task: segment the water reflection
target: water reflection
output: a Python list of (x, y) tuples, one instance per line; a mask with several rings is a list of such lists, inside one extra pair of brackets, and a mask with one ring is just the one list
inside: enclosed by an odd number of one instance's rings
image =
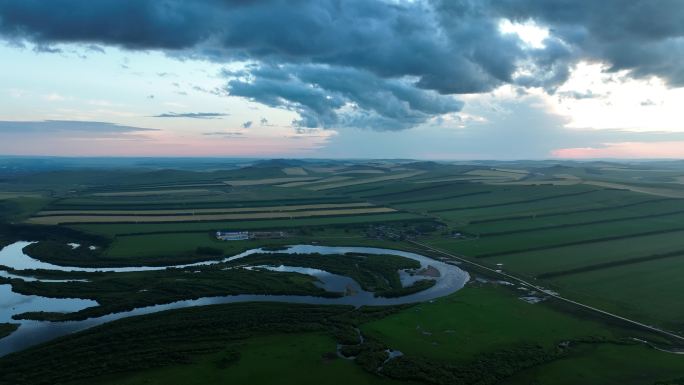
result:
[[(362, 247), (336, 247), (305, 245), (295, 245), (283, 250), (272, 250), (254, 249), (220, 260), (181, 265), (157, 267), (85, 268), (81, 267), (59, 266), (39, 261), (24, 254), (22, 249), (31, 242), (17, 242), (0, 250), (0, 264), (17, 270), (36, 269), (89, 272), (101, 271), (120, 272), (158, 270), (170, 267), (181, 268), (210, 265), (235, 260), (256, 253), (268, 253), (311, 254), (336, 254), (343, 255), (348, 253), (365, 254), (385, 254), (401, 256), (418, 261), (421, 265), (421, 270), (431, 271), (430, 277), (408, 272), (400, 272), (403, 286), (407, 286), (420, 279), (434, 279), (436, 284), (425, 290), (401, 297), (393, 298), (376, 297), (373, 293), (365, 291), (351, 278), (316, 269), (293, 266), (261, 266), (249, 268), (262, 268), (274, 271), (295, 272), (315, 276), (325, 290), (345, 293), (343, 297), (331, 298), (307, 296), (239, 295), (201, 298), (145, 307), (132, 310), (80, 321), (57, 322), (21, 320), (19, 329), (10, 335), (0, 340), (0, 355), (4, 355), (57, 337), (117, 319), (172, 309), (205, 305), (255, 301), (268, 302), (283, 302), (312, 304), (365, 305), (393, 305), (426, 301), (453, 293), (463, 287), (469, 278), (467, 273), (455, 266), (414, 253), (389, 249)], [(71, 312), (98, 305), (95, 301), (79, 299), (59, 299), (34, 296), (25, 296), (12, 292), (9, 285), (0, 285), (0, 322), (10, 321), (12, 315), (30, 311), (46, 311)], [(4, 272), (5, 276), (21, 277), (31, 279), (36, 278)]]

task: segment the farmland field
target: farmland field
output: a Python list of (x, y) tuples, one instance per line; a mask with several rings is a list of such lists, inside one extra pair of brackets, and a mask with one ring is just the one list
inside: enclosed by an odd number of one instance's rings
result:
[[(280, 255), (277, 251), (291, 246), (370, 247), (415, 253), (466, 271), (470, 281), (454, 293), (425, 302), (388, 306), (349, 307), (319, 304), (241, 303), (191, 307), (120, 319), (0, 358), (0, 384), (87, 383), (130, 384), (232, 382), (267, 383), (275, 375), (288, 377), (283, 383), (462, 384), (591, 383), (611, 384), (674, 383), (684, 376), (684, 356), (668, 352), (684, 348), (684, 304), (680, 294), (684, 289), (684, 199), (677, 198), (676, 178), (680, 165), (661, 165), (658, 172), (641, 165), (520, 163), (464, 164), (421, 162), (311, 162), (266, 161), (245, 167), (207, 172), (169, 171), (89, 172), (64, 170), (58, 177), (37, 172), (14, 182), (10, 176), (3, 183), (0, 244), (9, 247), (26, 240), (21, 252), (42, 263), (78, 267), (84, 271), (25, 270), (0, 265), (0, 286), (13, 295), (94, 301), (67, 311), (28, 309), (0, 320), (0, 332), (9, 339), (21, 335), (24, 322), (73, 322), (186, 301), (199, 305), (218, 297), (261, 294), (330, 299), (358, 295), (349, 285), (333, 293), (323, 288), (317, 270), (353, 279), (360, 287), (399, 297), (431, 286), (422, 274), (436, 274), (428, 266), (398, 265), (392, 256), (346, 255), (352, 263), (313, 254)], [(270, 251), (233, 262), (164, 269), (175, 265), (209, 263), (258, 248)], [(258, 235), (242, 241), (219, 241), (215, 231), (247, 231)], [(94, 352), (112, 364), (105, 368), (86, 358)], [(96, 272), (87, 269), (128, 269), (138, 266), (157, 270)], [(53, 367), (75, 368), (77, 360), (82, 370), (63, 370), (64, 377), (56, 376)], [(111, 351), (99, 351), (100, 341), (114, 339)], [(548, 295), (547, 289), (590, 309)], [(24, 354), (42, 358), (16, 364)], [(487, 371), (485, 381), (471, 376)], [(412, 271), (396, 275), (400, 266)], [(419, 284), (404, 287), (403, 279)], [(439, 254), (423, 244), (450, 254)]]
[(0, 0), (0, 385), (684, 385), (684, 4), (684, 0), (491, 0), (52, 0)]
[(377, 207), (356, 209), (348, 208), (336, 210), (287, 211), (283, 212), (279, 211), (269, 212), (246, 213), (234, 214), (222, 214), (170, 215), (64, 215), (55, 215), (35, 217), (29, 220), (30, 223), (52, 225), (67, 223), (142, 223), (149, 222), (153, 223), (176, 222), (241, 220), (260, 219), (294, 218), (324, 216), (338, 216), (362, 214), (371, 214), (396, 212), (396, 210), (391, 208)]

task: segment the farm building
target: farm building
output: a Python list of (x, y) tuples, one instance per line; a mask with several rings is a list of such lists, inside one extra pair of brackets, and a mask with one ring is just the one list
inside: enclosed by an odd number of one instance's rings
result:
[(285, 238), (289, 236), (290, 235), (286, 232), (282, 231), (261, 231), (257, 232), (251, 232), (250, 234), (250, 238), (263, 239), (270, 239)]
[(216, 234), (216, 238), (223, 241), (229, 241), (246, 240), (250, 238), (249, 234), (250, 233), (246, 231), (234, 232), (225, 232), (217, 231)]

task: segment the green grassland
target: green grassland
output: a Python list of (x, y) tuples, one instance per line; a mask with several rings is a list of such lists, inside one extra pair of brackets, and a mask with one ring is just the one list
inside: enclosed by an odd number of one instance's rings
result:
[[(137, 385), (176, 385), (231, 384), (252, 384), (315, 385), (348, 383), (349, 384), (405, 384), (406, 382), (395, 381), (365, 372), (362, 368), (350, 361), (332, 358), (327, 358), (336, 348), (335, 340), (325, 334), (315, 333), (300, 333), (296, 334), (273, 335), (252, 338), (228, 348), (239, 352), (239, 361), (223, 367), (219, 366), (227, 353), (223, 351), (201, 357), (189, 364), (185, 365), (161, 368), (135, 373), (98, 378), (98, 384)], [(91, 384), (92, 379), (71, 383), (73, 385)]]
[[(117, 236), (103, 255), (98, 256), (97, 260), (103, 260), (114, 266), (130, 266), (136, 263), (143, 262), (148, 265), (176, 263), (185, 263), (208, 259), (206, 255), (197, 254), (197, 248), (207, 247), (221, 250), (223, 254), (229, 256), (254, 248), (317, 243), (332, 246), (343, 246), (352, 244), (358, 246), (384, 247), (414, 250), (414, 247), (395, 242), (370, 239), (355, 229), (350, 229), (327, 227), (294, 232), (291, 236), (281, 239), (254, 239), (236, 242), (218, 241), (213, 234), (205, 232), (193, 233), (172, 233)], [(209, 259), (215, 258), (209, 255)]]
[[(87, 379), (86, 383), (100, 383), (92, 377), (109, 376), (109, 382), (118, 383), (111, 376), (120, 373), (129, 378), (131, 372), (164, 367), (180, 366), (180, 370), (195, 362), (202, 366), (202, 358), (215, 353), (212, 365), (205, 365), (206, 370), (220, 376), (224, 372), (230, 371), (231, 366), (241, 364), (244, 354), (247, 373), (258, 364), (250, 358), (249, 345), (252, 337), (264, 337), (263, 342), (274, 341), (273, 351), (266, 346), (261, 350), (259, 339), (254, 340), (253, 349), (267, 355), (288, 350), (294, 340), (301, 338), (314, 344), (310, 354), (335, 352), (331, 337), (340, 342), (353, 341), (358, 337), (351, 327), (354, 323), (383, 316), (394, 309), (355, 310), (351, 307), (261, 303), (218, 305), (170, 311), (117, 321), (78, 333), (69, 338), (58, 339), (23, 352), (0, 359), (0, 384), (52, 384)], [(311, 371), (321, 373), (322, 357), (316, 358), (300, 350), (291, 350), (302, 352), (303, 356), (290, 353), (289, 358), (305, 366), (289, 369), (293, 371), (298, 369), (300, 379)], [(374, 380), (372, 376), (366, 375), (353, 366), (337, 363), (342, 378)], [(288, 359), (277, 353), (276, 362), (260, 361), (261, 370), (270, 365), (285, 365)], [(168, 379), (168, 373), (161, 372), (162, 379)], [(269, 378), (263, 378), (264, 383), (269, 383)]]
[(639, 200), (633, 203), (624, 203), (630, 207), (619, 206), (615, 208), (617, 197), (609, 197), (616, 192), (611, 192), (606, 202), (597, 202), (597, 207), (587, 208), (572, 206), (564, 210), (552, 211), (541, 211), (527, 212), (513, 216), (505, 217), (510, 219), (501, 219), (493, 218), (480, 220), (483, 222), (471, 223), (463, 228), (468, 232), (486, 235), (495, 234), (502, 234), (508, 232), (517, 232), (536, 231), (547, 227), (577, 225), (602, 221), (614, 221), (622, 219), (643, 219), (649, 216), (664, 216), (684, 209), (684, 201), (674, 200), (649, 200), (643, 201)]
[[(355, 310), (349, 307), (277, 304), (245, 304), (217, 305), (170, 311), (116, 321), (0, 359), (0, 384), (87, 383), (123, 384), (176, 384), (233, 381), (258, 384), (285, 383), (358, 383), (404, 383), (467, 384), (477, 378), (480, 384), (524, 384), (536, 377), (542, 384), (565, 383), (649, 384), (679, 378), (684, 357), (659, 351), (624, 338), (641, 334), (636, 331), (612, 326), (542, 304), (533, 305), (519, 300), (514, 288), (488, 284), (476, 284), (452, 295), (432, 302), (401, 308), (363, 308)], [(348, 346), (342, 352), (354, 352), (356, 360), (343, 360), (334, 354), (337, 342)], [(399, 350), (405, 355), (383, 364), (386, 348)], [(365, 338), (361, 346), (352, 327), (358, 327)], [(51, 360), (57, 350), (64, 359)], [(574, 368), (585, 363), (589, 366)]]
[(210, 232), (220, 230), (234, 230), (281, 229), (288, 229), (304, 227), (319, 227), (356, 224), (410, 221), (415, 220), (430, 220), (416, 214), (396, 212), (398, 213), (319, 217), (309, 218), (281, 219), (247, 220), (204, 222), (189, 222), (154, 224), (93, 224), (73, 225), (69, 227), (83, 231), (109, 236), (136, 234), (164, 233), (175, 232)]
[(607, 262), (628, 261), (634, 258), (661, 254), (676, 251), (684, 251), (684, 246), (680, 240), (684, 232), (680, 232), (660, 234), (638, 237), (630, 237), (618, 240), (612, 240), (603, 242), (584, 244), (530, 252), (524, 252), (495, 257), (487, 258), (489, 263), (502, 263), (507, 270), (532, 277), (551, 272), (560, 272), (585, 266), (591, 266)]
[[(437, 211), (434, 214), (442, 218), (448, 218), (465, 224), (475, 221), (491, 220), (504, 216), (536, 216), (551, 212), (588, 209), (596, 207), (607, 201), (613, 203), (621, 198), (619, 192), (602, 190), (590, 190), (592, 191), (574, 192), (563, 194), (549, 195), (512, 202), (505, 202), (497, 204), (486, 204), (479, 207), (470, 208), (466, 207), (458, 210)], [(453, 202), (453, 207), (461, 204), (458, 202)]]
[(18, 327), (18, 325), (17, 324), (5, 323), (0, 323), (0, 338), (4, 337), (10, 334), (15, 331)]
[(581, 337), (601, 339), (615, 338), (613, 333), (596, 322), (585, 321), (537, 304), (530, 304), (518, 299), (516, 295), (522, 295), (506, 289), (489, 284), (472, 284), (457, 293), (431, 302), (422, 304), (380, 320), (374, 321), (361, 327), (364, 333), (384, 341), (394, 348), (406, 353), (441, 361), (466, 361), (476, 355), (500, 349), (519, 343), (541, 344), (547, 348), (555, 347), (559, 342)]
[[(659, 217), (647, 218), (639, 221), (631, 220), (624, 220), (607, 223), (598, 223), (579, 226), (571, 226), (560, 228), (543, 229), (525, 234), (508, 234), (493, 236), (483, 236), (479, 239), (471, 242), (451, 242), (453, 249), (464, 254), (479, 257), (489, 257), (531, 251), (549, 249), (587, 243), (597, 242), (605, 240), (615, 240), (661, 233), (675, 233), (684, 229), (684, 213)], [(441, 240), (436, 243), (449, 243), (449, 240)]]
[(470, 210), (499, 208), (504, 207), (503, 211), (509, 206), (533, 203), (537, 204), (551, 200), (558, 200), (563, 202), (563, 198), (572, 198), (579, 197), (601, 191), (595, 188), (589, 188), (581, 186), (517, 186), (495, 187), (491, 186), (492, 193), (488, 194), (476, 195), (461, 198), (456, 202), (452, 202), (430, 210), (432, 212), (444, 212), (463, 211), (470, 212)]
[(568, 357), (514, 376), (501, 383), (503, 385), (521, 385), (525, 384), (556, 385), (594, 384), (611, 385), (652, 384), (659, 380), (658, 384), (677, 384), (673, 380), (682, 379), (682, 361), (681, 356), (656, 351), (643, 345), (619, 345), (603, 344), (597, 345), (587, 344), (578, 349), (576, 353)]
[[(439, 221), (441, 230), (418, 236), (420, 241), (556, 290), (563, 296), (684, 335), (682, 292), (684, 288), (684, 199), (673, 198), (684, 190), (679, 180), (684, 170), (678, 162), (626, 164), (611, 162), (534, 162), (456, 164), (380, 162), (351, 165), (332, 162), (304, 165), (273, 161), (239, 169), (199, 172), (183, 170), (53, 171), (1, 182), (2, 191), (21, 191), (37, 195), (6, 195), (0, 199), (0, 245), (19, 240), (38, 240), (31, 253), (43, 260), (88, 266), (163, 265), (213, 259), (256, 247), (304, 243), (355, 246), (374, 246), (422, 252), (407, 242), (365, 236), (367, 227), (382, 225), (401, 232), (418, 223)], [(524, 294), (514, 287), (477, 283), (445, 298), (403, 309), (388, 308), (367, 317), (363, 309), (257, 304), (244, 304), (182, 310), (119, 321), (0, 359), (0, 384), (32, 383), (201, 383), (221, 381), (240, 383), (270, 383), (274, 376), (284, 383), (404, 383), (495, 384), (651, 384), (684, 378), (684, 356), (662, 352), (629, 339), (633, 336), (666, 343), (658, 337), (549, 300), (532, 305), (517, 298)], [(180, 299), (245, 292), (263, 292), (265, 282), (278, 293), (320, 293), (306, 275), (262, 272), (238, 273), (208, 268), (198, 274), (176, 271), (95, 275), (91, 283), (56, 284), (11, 282), (18, 292), (97, 299), (103, 306), (85, 311), (77, 317)], [(18, 224), (41, 210), (173, 210), (233, 208), (364, 202), (400, 210), (394, 213), (306, 218), (165, 223), (82, 224), (63, 226), (27, 226)], [(224, 182), (287, 178), (286, 167), (303, 167), (308, 176), (322, 179), (342, 176), (351, 178), (285, 187), (273, 185), (230, 186)], [(212, 237), (213, 230), (287, 230), (292, 236), (282, 239), (219, 242)], [(334, 358), (329, 354), (342, 339), (351, 345), (346, 349), (358, 357), (355, 361)], [(102, 246), (95, 252), (70, 253), (65, 244), (72, 241)], [(367, 340), (361, 345), (350, 344), (356, 335), (349, 328), (358, 326)], [(388, 347), (406, 354), (382, 365)], [(237, 317), (249, 317), (255, 330), (245, 333)], [(354, 275), (335, 264), (322, 264), (318, 267)], [(102, 343), (114, 344), (111, 353), (98, 350)], [(37, 318), (60, 318), (57, 314), (32, 314)], [(374, 179), (409, 174), (403, 179)], [(332, 184), (319, 192), (309, 189)], [(450, 237), (458, 231), (465, 237)]]
[(684, 297), (678, 293), (684, 292), (684, 281), (681, 274), (684, 268), (684, 252), (677, 257), (670, 258), (585, 272), (551, 279), (552, 283), (566, 292), (587, 303), (594, 304), (602, 308), (639, 319), (645, 322), (663, 326), (684, 334)]

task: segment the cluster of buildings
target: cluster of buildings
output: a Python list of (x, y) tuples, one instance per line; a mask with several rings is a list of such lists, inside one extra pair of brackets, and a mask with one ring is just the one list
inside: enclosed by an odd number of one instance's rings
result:
[(216, 231), (216, 239), (223, 241), (235, 241), (253, 239), (273, 239), (284, 238), (288, 237), (289, 233), (282, 231), (257, 231), (253, 232), (245, 231), (231, 231), (227, 232), (221, 231)]

